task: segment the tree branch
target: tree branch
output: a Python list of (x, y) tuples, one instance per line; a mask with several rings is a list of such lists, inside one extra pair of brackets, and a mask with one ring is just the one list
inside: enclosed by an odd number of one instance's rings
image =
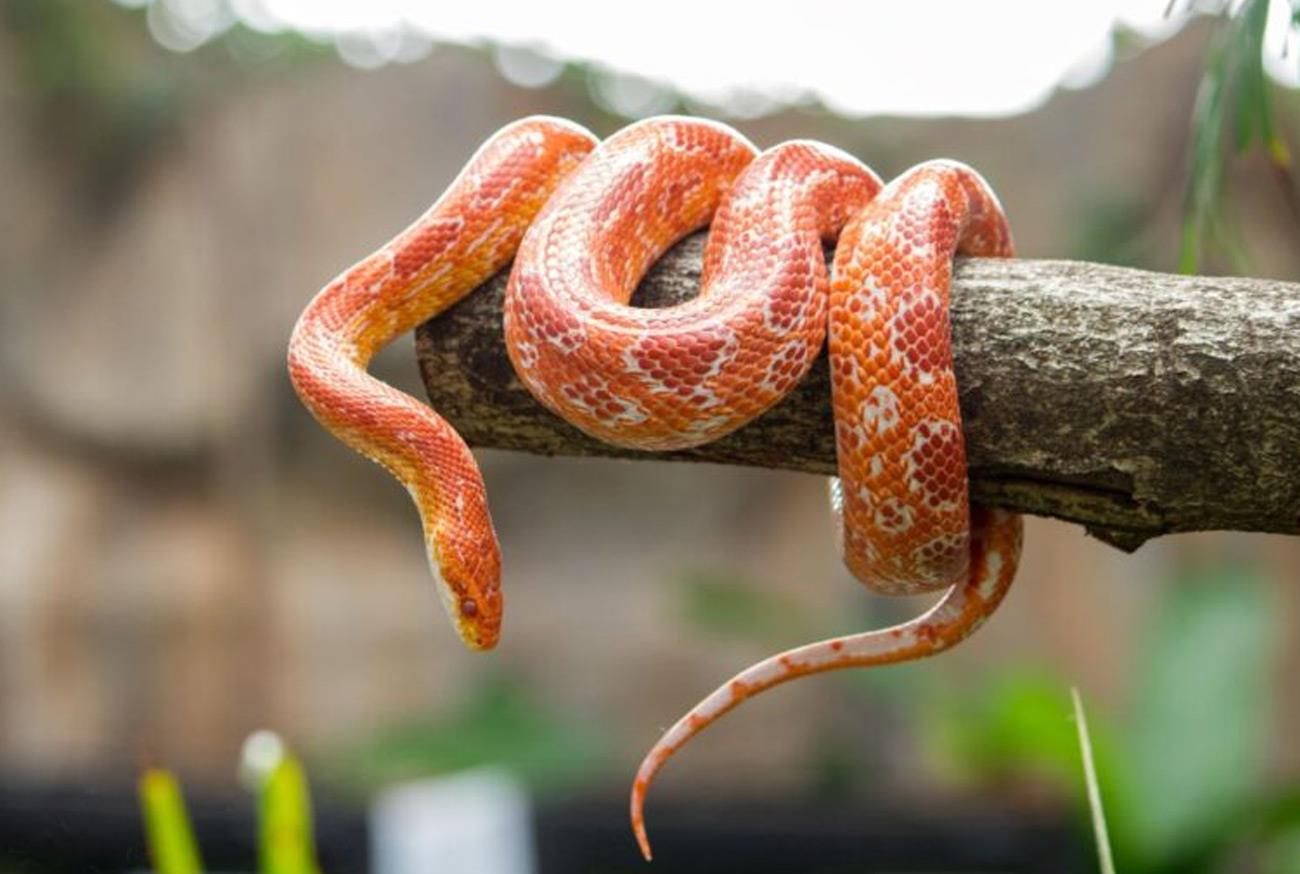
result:
[[(1175, 276), (1081, 262), (963, 259), (956, 266), (952, 314), (955, 358), (975, 502), (1082, 523), (1099, 539), (1132, 550), (1151, 537), (1168, 532), (1215, 529), (1300, 533), (1300, 284), (1261, 280)], [(617, 456), (718, 462), (832, 474), (835, 456), (825, 355), (800, 387), (772, 411), (723, 440), (692, 451), (653, 454), (624, 450), (590, 439), (537, 404), (515, 376), (501, 340), (501, 305), (507, 276), (504, 272), (417, 332), (417, 353), (431, 402), (472, 445), (552, 455)], [(644, 280), (633, 302), (652, 307), (686, 299), (697, 292), (703, 238), (697, 234), (671, 250)]]

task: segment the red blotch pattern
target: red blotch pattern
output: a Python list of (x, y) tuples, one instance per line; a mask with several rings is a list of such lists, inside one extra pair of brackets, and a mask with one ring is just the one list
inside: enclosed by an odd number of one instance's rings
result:
[[(651, 450), (679, 449), (710, 442), (743, 425), (771, 407), (805, 375), (823, 344), (829, 279), (821, 248), (881, 187), (877, 176), (855, 159), (823, 144), (796, 140), (760, 153), (730, 127), (698, 120), (666, 118), (634, 124), (608, 139), (559, 189), (524, 237), (507, 290), (504, 319), (506, 343), (518, 374), (540, 402), (587, 433), (620, 446)], [(627, 301), (650, 265), (676, 241), (711, 223), (699, 297), (675, 306), (651, 309), (628, 307)], [(576, 385), (588, 373), (600, 373), (618, 396), (634, 399), (644, 418), (612, 420), (557, 386)], [(582, 322), (578, 342), (551, 327), (559, 312)]]
[[(823, 144), (796, 140), (759, 153), (730, 127), (671, 116), (634, 124), (598, 146), (586, 131), (559, 119), (529, 118), (494, 134), (428, 212), (388, 244), (329, 283), (304, 310), (289, 344), (289, 372), (295, 388), (316, 417), (349, 445), (384, 465), (410, 490), (418, 506), (441, 594), (462, 638), (475, 648), (494, 646), (501, 623), (500, 557), (478, 468), (463, 441), (433, 410), (364, 372), (377, 349), (450, 305), (515, 259), (505, 303), (505, 341), (520, 377), (541, 402), (589, 434), (620, 445), (648, 449), (684, 448), (717, 439), (769, 409), (805, 375), (828, 332), (840, 478), (835, 490), (845, 561), (856, 576), (879, 591), (905, 594), (947, 587), (949, 591), (929, 613), (894, 628), (822, 641), (771, 657), (743, 671), (682, 718), (647, 755), (634, 784), (631, 812), (638, 839), (649, 856), (641, 805), (654, 774), (692, 736), (749, 697), (806, 673), (921, 658), (960, 642), (998, 606), (1014, 574), (1020, 550), (1021, 522), (1015, 515), (970, 507), (947, 310), (954, 253), (1010, 256), (1011, 236), (997, 200), (975, 171), (953, 162), (931, 162), (914, 168), (881, 191), (878, 178), (857, 160)], [(651, 263), (678, 239), (712, 222), (699, 297), (664, 309), (632, 309), (626, 302)], [(839, 238), (833, 275), (826, 274), (821, 245)]]
[(443, 310), (510, 262), (525, 230), (562, 179), (573, 171), (596, 144), (591, 134), (564, 120), (536, 117), (511, 124), (489, 139), (432, 207), (397, 237), (326, 285), (306, 307), (293, 330), (288, 351), (289, 376), (299, 396), (321, 424), (357, 451), (382, 464), (408, 488), (420, 512), (429, 558), (450, 617), (467, 646), (484, 649), (496, 645), (504, 605), (500, 589), (500, 555), (479, 470), (469, 450), (456, 432), (428, 406), (367, 374), (365, 368), (379, 348)]

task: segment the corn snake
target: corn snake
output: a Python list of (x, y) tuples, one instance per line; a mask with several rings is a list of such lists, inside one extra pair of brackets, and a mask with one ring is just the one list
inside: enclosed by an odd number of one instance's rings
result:
[[(513, 123), (490, 138), (429, 210), (400, 235), (326, 285), (303, 311), (289, 343), (289, 373), (300, 398), (324, 426), (353, 448), (384, 465), (408, 488), (421, 514), (432, 573), (449, 615), (466, 645), (483, 650), (496, 644), (501, 622), (500, 559), (481, 477), (465, 442), (431, 408), (367, 375), (365, 367), (378, 348), (440, 312), (513, 261), (503, 316), (507, 350), (519, 376), (539, 402), (592, 436), (626, 447), (662, 451), (700, 445), (729, 433), (777, 403), (804, 376), (825, 341), (830, 350), (839, 477), (831, 481), (831, 501), (845, 563), (866, 585), (890, 595), (947, 590), (930, 612), (899, 626), (810, 644), (764, 660), (725, 683), (666, 731), (644, 759), (633, 786), (630, 815), (641, 850), (650, 858), (642, 811), (646, 790), (665, 761), (699, 731), (756, 693), (807, 673), (912, 660), (952, 646), (973, 631), (999, 604), (1014, 576), (1022, 537), (1019, 516), (970, 506), (947, 312), (953, 254), (1010, 256), (1010, 232), (997, 199), (977, 173), (955, 162), (936, 161), (916, 166), (886, 186), (857, 159), (821, 143), (793, 140), (760, 153), (740, 135), (722, 124), (675, 116), (632, 124), (602, 143), (569, 121), (537, 116)], [(644, 310), (627, 304), (644, 271), (674, 242), (705, 225), (711, 226), (698, 297), (673, 307)], [(822, 243), (837, 243), (833, 269), (826, 271)]]

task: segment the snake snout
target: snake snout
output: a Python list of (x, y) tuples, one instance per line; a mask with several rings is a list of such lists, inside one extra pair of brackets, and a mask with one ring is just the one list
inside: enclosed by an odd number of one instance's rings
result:
[(502, 601), (499, 592), (484, 592), (474, 594), (466, 593), (452, 596), (453, 600), (449, 607), (458, 634), (465, 645), (470, 649), (482, 651), (494, 648), (500, 636), (501, 612)]
[[(441, 601), (459, 637), (468, 649), (480, 651), (493, 649), (499, 639), (504, 602), (500, 586), (500, 557), (494, 537), (474, 537), (463, 529), (455, 532), (445, 530), (434, 536), (429, 543), (430, 568)], [(490, 526), (466, 526), (470, 528), (482, 527), (490, 531)]]
[(503, 601), (499, 588), (499, 576), (486, 580), (480, 579), (459, 581), (451, 586), (449, 610), (458, 633), (465, 645), (472, 650), (489, 650), (495, 647), (500, 635)]

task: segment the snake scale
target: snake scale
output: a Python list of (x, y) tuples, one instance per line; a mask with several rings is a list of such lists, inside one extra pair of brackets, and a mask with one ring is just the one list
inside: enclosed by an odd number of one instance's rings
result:
[[(1015, 573), (1023, 533), (1018, 515), (969, 505), (964, 441), (953, 372), (948, 308), (953, 255), (1011, 256), (1010, 229), (995, 195), (978, 173), (953, 161), (929, 161), (885, 184), (860, 161), (828, 145), (799, 139), (760, 152), (735, 130), (716, 122), (667, 115), (632, 124), (602, 142), (572, 122), (543, 116), (514, 121), (487, 140), (433, 206), (401, 234), (327, 284), (305, 308), (289, 340), (288, 371), (299, 397), (324, 426), (354, 449), (385, 466), (409, 490), (420, 512), (432, 571), (449, 616), (468, 647), (487, 650), (497, 642), (501, 624), (500, 555), (479, 470), (464, 440), (428, 406), (369, 376), (366, 365), (382, 346), (445, 309), (513, 261), (505, 302), (504, 341), (519, 376), (538, 401), (588, 434), (621, 446), (647, 450), (681, 449), (716, 440), (772, 407), (803, 378), (825, 342), (829, 347), (838, 469), (829, 491), (844, 561), (855, 577), (882, 594), (946, 593), (927, 613), (902, 625), (807, 644), (752, 665), (718, 688), (662, 735), (638, 770), (631, 796), (632, 826), (645, 857), (651, 858), (642, 811), (649, 784), (668, 758), (708, 725), (756, 693), (808, 673), (912, 660), (949, 648), (972, 632), (999, 605)], [(627, 301), (649, 266), (675, 242), (706, 225), (710, 228), (698, 298), (667, 308), (632, 308)], [(832, 270), (826, 271), (822, 245), (836, 244)]]

